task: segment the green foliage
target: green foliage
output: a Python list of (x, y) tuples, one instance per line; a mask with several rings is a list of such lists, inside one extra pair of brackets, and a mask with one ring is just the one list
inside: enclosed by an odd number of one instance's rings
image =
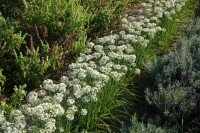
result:
[(6, 117), (7, 116), (8, 116), (12, 110), (13, 109), (15, 109), (21, 107), (23, 98), (24, 98), (26, 94), (24, 90), (26, 87), (26, 85), (21, 86), (21, 84), (19, 87), (15, 86), (14, 88), (14, 92), (11, 97), (11, 103), (7, 103), (3, 101), (0, 101), (0, 110), (3, 111), (4, 111)]
[(2, 73), (2, 69), (0, 69), (0, 94), (1, 92), (1, 88), (4, 84), (6, 80), (6, 78)]
[(193, 36), (195, 34), (199, 36), (200, 34), (200, 19), (194, 19), (189, 26), (187, 32), (188, 37), (189, 36)]
[(19, 89), (16, 85), (14, 88), (14, 92), (11, 97), (11, 105), (13, 108), (17, 108), (21, 107), (23, 98), (25, 97), (25, 93), (24, 89), (26, 88), (26, 85), (21, 86), (20, 84)]
[(10, 113), (12, 109), (12, 106), (11, 106), (5, 102), (1, 101), (0, 102), (0, 110), (5, 112), (5, 116), (8, 116)]
[(159, 87), (159, 91), (152, 93), (148, 90), (146, 92), (146, 98), (149, 104), (152, 105), (156, 106), (157, 110), (158, 108), (158, 112), (160, 111), (165, 118), (166, 116), (169, 120), (170, 121), (175, 121), (179, 120), (183, 117), (185, 118), (191, 115), (194, 109), (196, 108), (197, 104), (197, 95), (195, 90), (192, 89), (194, 88), (180, 86), (178, 83), (173, 86), (168, 86), (167, 88)]
[(109, 27), (109, 25), (112, 25), (111, 20), (118, 17), (121, 10), (122, 11), (128, 4), (134, 0), (81, 0), (82, 5), (83, 5), (88, 8), (88, 12), (93, 15), (90, 18), (90, 23), (89, 28), (90, 26), (90, 32), (95, 33), (101, 32)]
[(44, 75), (48, 70), (54, 70), (58, 69), (61, 65), (61, 59), (63, 54), (63, 50), (62, 47), (55, 44), (53, 47), (50, 47), (48, 43), (44, 44), (41, 40), (36, 49), (32, 40), (30, 42), (30, 48), (28, 48), (26, 41), (25, 41), (27, 37), (27, 34), (22, 35), (22, 33), (17, 33), (16, 30), (17, 24), (8, 19), (6, 21), (1, 15), (0, 17), (0, 30), (2, 31), (0, 34), (0, 65), (4, 72), (7, 79), (6, 83), (8, 84), (12, 84), (11, 88), (15, 85), (18, 85), (26, 83), (29, 87), (29, 91), (30, 90), (35, 87), (41, 82)]
[(19, 8), (22, 9), (24, 8), (24, 1), (26, 0), (1, 0), (0, 3), (0, 12), (4, 13), (3, 14), (3, 15), (8, 16), (16, 16)]
[(200, 88), (200, 41), (199, 37), (200, 37), (198, 30), (199, 25), (198, 24), (200, 19), (198, 19), (189, 27), (187, 37), (183, 37), (178, 43), (178, 45), (175, 50), (175, 51), (161, 57), (159, 57), (152, 62), (154, 63), (149, 63), (147, 69), (151, 76), (154, 80), (154, 84), (149, 86), (146, 92), (146, 98), (149, 104), (154, 106), (158, 111), (160, 116), (165, 119), (168, 123), (178, 123), (183, 120), (187, 121), (190, 119), (194, 119), (195, 113), (198, 113), (199, 108)]
[(149, 122), (146, 124), (142, 122), (139, 122), (135, 114), (132, 118), (132, 125), (130, 129), (129, 128), (130, 133), (167, 133), (165, 132), (170, 133), (178, 133), (178, 132), (177, 130), (172, 128), (173, 129), (167, 129), (159, 127), (158, 127), (150, 122)]
[[(60, 64), (59, 60), (61, 60), (62, 54), (62, 48), (61, 50), (58, 46), (56, 47), (55, 47), (54, 51), (51, 51), (48, 44), (43, 44), (42, 42), (42, 46), (39, 48), (38, 46), (37, 49), (33, 48), (34, 49), (27, 49), (26, 54), (24, 54), (21, 52), (17, 53), (16, 51), (15, 54), (15, 63), (17, 68), (18, 66), (20, 75), (17, 76), (20, 78), (21, 78), (21, 80), (26, 82), (29, 86), (35, 86), (39, 84), (40, 83), (45, 72), (46, 72), (51, 66), (52, 70), (58, 69), (56, 68), (60, 66)], [(53, 52), (52, 53), (50, 57), (47, 55), (50, 55), (50, 52)], [(40, 56), (43, 55), (43, 57)], [(40, 50), (41, 49), (43, 50)]]
[(0, 12), (0, 31), (3, 31), (0, 34), (0, 45), (1, 47), (0, 52), (1, 50), (0, 55), (1, 58), (6, 55), (8, 54), (13, 55), (14, 55), (14, 50), (15, 50), (19, 51), (22, 47), (24, 43), (25, 44), (24, 38), (26, 37), (26, 33), (25, 35), (22, 35), (21, 31), (20, 33), (15, 33), (15, 30), (14, 30), (16, 23), (13, 22), (9, 20), (5, 20), (5, 19), (1, 14)]
[(50, 37), (53, 37), (67, 33), (70, 34), (74, 33), (78, 34), (79, 31), (84, 31), (88, 21), (89, 15), (85, 12), (87, 11), (84, 7), (80, 5), (79, 0), (69, 0), (71, 1), (63, 0), (37, 0), (33, 0), (31, 1), (27, 1), (26, 3), (26, 7), (27, 7), (23, 13), (24, 16), (26, 21), (29, 25), (33, 27), (35, 24), (39, 26), (43, 26), (44, 25), (47, 27)]

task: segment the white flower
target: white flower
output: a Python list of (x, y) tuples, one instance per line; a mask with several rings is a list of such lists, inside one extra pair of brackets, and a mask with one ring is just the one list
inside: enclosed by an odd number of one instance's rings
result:
[(75, 100), (71, 98), (70, 97), (67, 101), (68, 106), (69, 105), (73, 105), (75, 102)]
[(90, 97), (86, 96), (85, 95), (82, 99), (82, 101), (86, 103), (90, 101)]
[(121, 21), (123, 22), (121, 23), (128, 23), (128, 20), (125, 18), (124, 17)]
[(97, 67), (96, 63), (94, 61), (90, 61), (88, 65), (88, 67), (90, 67), (94, 69)]
[(42, 102), (51, 102), (52, 101), (52, 97), (50, 96), (45, 96), (42, 100)]
[(56, 126), (55, 123), (56, 123), (55, 119), (48, 119), (46, 123), (45, 124), (45, 132), (52, 133), (56, 130)]
[(135, 69), (135, 73), (136, 75), (140, 75), (141, 72), (140, 69)]
[(110, 58), (107, 56), (103, 56), (99, 61), (99, 63), (101, 66), (106, 64), (109, 60)]
[(99, 76), (100, 72), (98, 72), (98, 71), (88, 67), (86, 70), (87, 70), (87, 73), (92, 77), (90, 78), (97, 79)]
[(40, 90), (37, 92), (38, 96), (39, 97), (43, 97), (47, 94), (46, 90)]
[(35, 92), (33, 91), (29, 93), (27, 97), (27, 99), (28, 103), (33, 104), (36, 102), (38, 102), (38, 94)]
[(68, 108), (70, 109), (67, 110), (70, 110), (74, 112), (77, 112), (78, 110), (76, 106), (74, 105)]
[(67, 84), (61, 83), (59, 84), (58, 85), (58, 92), (64, 94), (66, 91), (66, 85)]
[(98, 100), (96, 94), (94, 94), (90, 96), (91, 100), (95, 102)]
[(114, 45), (109, 45), (108, 48), (112, 51), (116, 50), (116, 46)]
[(166, 17), (170, 17), (170, 13), (168, 12), (164, 12), (164, 14)]
[(93, 42), (89, 42), (88, 45), (89, 48), (92, 48), (95, 44)]
[(110, 73), (110, 75), (113, 79), (114, 80), (119, 81), (120, 80), (119, 73), (115, 71), (114, 71)]
[(66, 117), (67, 119), (71, 121), (74, 120), (74, 114), (68, 113), (67, 112)]
[(57, 103), (59, 103), (63, 100), (63, 96), (65, 96), (61, 93), (56, 93), (53, 98), (53, 101)]
[(93, 53), (94, 58), (96, 58), (96, 59), (101, 57), (101, 54), (97, 52)]
[(85, 116), (86, 114), (87, 116), (87, 110), (85, 109), (81, 109), (81, 115)]
[(59, 126), (59, 130), (58, 128), (59, 132), (62, 132), (60, 133), (64, 132), (64, 128)]
[(113, 65), (113, 69), (120, 70), (121, 69), (121, 65), (117, 64), (115, 65)]
[(86, 72), (82, 72), (84, 71), (78, 73), (78, 78), (82, 80), (82, 79), (86, 78), (87, 74), (86, 76)]
[(76, 61), (80, 63), (84, 61), (84, 60), (82, 57), (78, 57)]
[(69, 80), (70, 79), (66, 76), (62, 76), (60, 80), (62, 83), (68, 82)]
[(121, 69), (123, 72), (127, 72), (128, 69), (127, 66), (123, 65), (121, 65)]
[(126, 33), (125, 31), (120, 31), (119, 34), (122, 38)]
[(4, 115), (4, 111), (1, 111), (0, 109), (0, 126), (6, 119)]
[(128, 16), (128, 18), (130, 21), (134, 21), (136, 18), (133, 16)]
[(91, 86), (87, 85), (84, 87), (83, 87), (81, 91), (82, 91), (87, 94), (88, 92), (89, 94), (91, 90)]
[(52, 117), (55, 117), (60, 116), (64, 114), (64, 108), (59, 104), (54, 104), (52, 107), (51, 111), (50, 112)]
[(125, 58), (128, 62), (133, 63), (131, 62), (135, 62), (136, 58), (136, 56), (134, 55), (126, 55)]
[[(103, 74), (100, 75), (100, 76), (103, 81), (106, 82), (110, 79), (109, 78), (107, 75)], [(107, 74), (108, 74), (108, 73), (107, 72)]]

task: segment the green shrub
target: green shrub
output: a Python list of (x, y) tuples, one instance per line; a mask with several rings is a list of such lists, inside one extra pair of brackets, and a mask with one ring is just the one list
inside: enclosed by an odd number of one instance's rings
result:
[[(45, 45), (44, 43), (44, 45), (39, 48), (38, 46), (37, 49), (33, 48), (34, 49), (27, 49), (26, 53), (24, 54), (21, 52), (17, 53), (16, 51), (15, 54), (15, 59), (14, 64), (15, 62), (15, 67), (18, 68), (18, 75), (16, 75), (19, 80), (20, 78), (21, 83), (26, 82), (29, 87), (33, 87), (37, 86), (41, 82), (42, 78), (49, 68), (51, 68), (51, 70), (54, 70), (58, 68), (55, 68), (60, 66), (60, 62), (59, 61), (62, 56), (62, 51), (61, 51), (58, 46), (50, 57), (48, 56), (50, 52), (49, 49), (49, 47), (44, 47)], [(42, 53), (41, 49), (43, 48), (43, 52), (44, 51), (48, 52), (43, 56), (45, 57), (41, 57)], [(48, 45), (47, 43), (46, 45)]]
[(26, 87), (26, 85), (21, 86), (21, 84), (19, 87), (15, 86), (14, 88), (14, 92), (11, 97), (11, 105), (13, 108), (17, 108), (21, 107), (23, 98), (24, 98), (26, 94), (24, 90)]
[(18, 10), (19, 9), (23, 9), (24, 7), (24, 2), (27, 0), (1, 0), (0, 3), (0, 12), (4, 14), (2, 15), (8, 17), (19, 15), (17, 14)]
[(44, 75), (48, 70), (54, 70), (58, 69), (61, 65), (61, 59), (63, 54), (63, 50), (62, 47), (55, 44), (54, 46), (50, 48), (49, 44), (47, 43), (40, 42), (36, 48), (35, 43), (31, 40), (32, 38), (30, 36), (30, 48), (28, 47), (26, 42), (27, 34), (18, 33), (15, 29), (19, 26), (14, 22), (9, 19), (5, 19), (0, 15), (0, 31), (2, 31), (0, 34), (0, 66), (4, 71), (3, 75), (6, 77), (5, 86), (9, 85), (9, 89), (14, 87), (14, 85), (18, 85), (26, 83), (28, 86), (29, 90), (30, 90), (35, 87), (41, 82)]
[[(170, 133), (178, 133), (177, 129), (175, 128), (167, 129), (160, 127), (158, 127), (149, 121), (146, 125), (144, 122), (139, 122), (136, 116), (137, 115), (134, 115), (131, 120), (132, 120), (132, 125), (129, 130), (130, 133), (167, 133), (165, 132)], [(123, 133), (125, 133), (124, 131)]]
[(187, 32), (188, 37), (189, 36), (193, 36), (195, 34), (199, 36), (200, 34), (200, 20), (198, 17), (196, 20), (195, 18), (189, 26)]
[(92, 15), (90, 18), (90, 23), (89, 25), (91, 34), (92, 33), (97, 33), (102, 32), (102, 31), (107, 29), (107, 28), (114, 23), (110, 22), (115, 18), (119, 18), (119, 13), (131, 2), (136, 2), (136, 0), (86, 0), (81, 0), (82, 5), (88, 8), (88, 13), (89, 11)]
[(146, 98), (147, 102), (158, 110), (160, 116), (169, 123), (180, 123), (180, 121), (187, 121), (193, 119), (200, 119), (195, 117), (194, 117), (200, 108), (199, 104), (200, 92), (200, 43), (199, 26), (198, 24), (200, 19), (197, 19), (189, 28), (187, 33), (188, 33), (187, 37), (184, 37), (179, 41), (175, 51), (163, 56), (157, 58), (151, 63), (149, 63), (147, 69), (151, 76), (154, 81), (154, 85), (149, 85), (146, 91)]
[(85, 26), (87, 25), (89, 16), (83, 6), (81, 6), (79, 0), (69, 0), (71, 1), (65, 0), (45, 0), (47, 1), (41, 0), (34, 0), (30, 1), (26, 1), (26, 8), (23, 12), (23, 18), (24, 16), (26, 22), (30, 27), (34, 27), (35, 23), (38, 26), (46, 26), (48, 30), (48, 33), (51, 39), (53, 38), (56, 39), (56, 37), (63, 36), (66, 34), (71, 35), (69, 34), (74, 34), (79, 35), (80, 30), (81, 31), (85, 31)]

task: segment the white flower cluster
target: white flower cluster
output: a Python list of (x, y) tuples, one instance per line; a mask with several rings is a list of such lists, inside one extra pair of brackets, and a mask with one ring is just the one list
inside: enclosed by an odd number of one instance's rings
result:
[(103, 37), (98, 39), (98, 44), (89, 43), (85, 53), (81, 53), (77, 60), (68, 67), (72, 71), (66, 76), (61, 77), (61, 84), (54, 84), (52, 80), (49, 79), (45, 80), (41, 86), (41, 90), (30, 92), (27, 96), (27, 104), (23, 105), (21, 110), (13, 110), (8, 118), (4, 116), (4, 112), (0, 111), (0, 129), (6, 133), (21, 133), (32, 132), (51, 133), (61, 129), (60, 127), (56, 127), (56, 118), (63, 117), (70, 121), (74, 120), (76, 113), (84, 116), (87, 115), (88, 111), (85, 107), (79, 107), (78, 103), (83, 102), (83, 104), (97, 100), (97, 94), (105, 85), (109, 80), (118, 81), (126, 74), (128, 70), (133, 70), (136, 74), (140, 74), (140, 70), (135, 68), (136, 66), (136, 59), (134, 47), (140, 45), (144, 48), (148, 45), (149, 39), (153, 38), (158, 31), (166, 31), (159, 26), (160, 18), (164, 16), (170, 19), (172, 15), (181, 10), (187, 0), (150, 0), (146, 3), (142, 3), (140, 8), (138, 11), (139, 14), (134, 15), (123, 15), (125, 16), (122, 20), (122, 30), (116, 34)]
[(4, 132), (5, 133), (26, 133), (26, 122), (24, 114), (19, 110), (12, 110), (8, 119), (5, 118), (4, 113), (4, 112), (0, 110), (0, 131), (3, 130)]

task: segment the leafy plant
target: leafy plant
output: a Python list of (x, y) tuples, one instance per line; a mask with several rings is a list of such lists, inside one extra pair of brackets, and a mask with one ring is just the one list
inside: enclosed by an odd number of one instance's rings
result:
[[(118, 14), (130, 3), (134, 0), (94, 0), (90, 0), (84, 1), (86, 0), (81, 0), (81, 4), (86, 7), (88, 8), (88, 12), (91, 12), (90, 22), (89, 26), (91, 34), (92, 33), (97, 33), (102, 32), (102, 31), (107, 29), (110, 25), (112, 25), (111, 21), (118, 18)], [(134, 2), (136, 2), (135, 0)]]
[(41, 0), (35, 0), (31, 1), (27, 1), (26, 3), (27, 7), (22, 13), (24, 18), (26, 22), (30, 27), (34, 27), (35, 23), (38, 26), (46, 26), (48, 30), (48, 33), (50, 38), (55, 40), (57, 36), (58, 37), (61, 36), (65, 36), (65, 34), (70, 35), (72, 34), (79, 35), (79, 32), (85, 31), (85, 27), (87, 24), (89, 16), (83, 6), (80, 5), (79, 0), (72, 0), (68, 1), (64, 0), (45, 0), (47, 1)]
[(0, 69), (0, 92), (1, 94), (1, 89), (3, 88), (1, 88), (4, 84), (6, 80), (6, 78), (2, 73), (2, 69)]
[(179, 123), (181, 120), (188, 121), (192, 119), (196, 119), (196, 117), (192, 117), (198, 112), (199, 108), (200, 86), (200, 57), (200, 42), (198, 29), (199, 25), (198, 26), (199, 19), (193, 21), (194, 22), (188, 30), (186, 37), (184, 37), (177, 43), (180, 44), (176, 47), (175, 51), (163, 56), (159, 57), (153, 61), (153, 63), (148, 64), (148, 71), (153, 79), (155, 81), (153, 85), (149, 85), (148, 89), (146, 91), (146, 98), (147, 102), (158, 110), (160, 116), (170, 123)]
[[(14, 22), (8, 19), (7, 20), (1, 16), (0, 17), (0, 30), (4, 32), (0, 32), (0, 63), (1, 67), (4, 71), (7, 80), (3, 82), (5, 82), (5, 86), (11, 85), (8, 87), (13, 89), (14, 85), (18, 85), (26, 83), (29, 87), (28, 86), (29, 90), (30, 90), (38, 85), (41, 81), (44, 76), (45, 73), (49, 70), (54, 70), (58, 69), (61, 65), (61, 60), (63, 55), (63, 51), (62, 47), (55, 44), (53, 47), (50, 47), (48, 43), (43, 43), (41, 40), (37, 47), (30, 36), (30, 48), (28, 47), (26, 42), (27, 34), (22, 35), (22, 32), (17, 33), (16, 31), (17, 23)], [(12, 64), (13, 65), (8, 65), (8, 64)]]
[(11, 97), (11, 105), (13, 108), (17, 108), (21, 107), (23, 98), (24, 98), (26, 94), (24, 90), (26, 87), (26, 85), (21, 86), (20, 84), (19, 89), (16, 85), (14, 88), (14, 92)]
[(137, 115), (134, 115), (131, 120), (132, 120), (132, 125), (129, 130), (130, 132), (131, 133), (167, 133), (165, 132), (170, 133), (178, 133), (178, 131), (174, 128), (170, 129), (166, 129), (161, 127), (158, 127), (150, 122), (149, 121), (146, 125), (144, 122), (139, 122), (136, 116)]

